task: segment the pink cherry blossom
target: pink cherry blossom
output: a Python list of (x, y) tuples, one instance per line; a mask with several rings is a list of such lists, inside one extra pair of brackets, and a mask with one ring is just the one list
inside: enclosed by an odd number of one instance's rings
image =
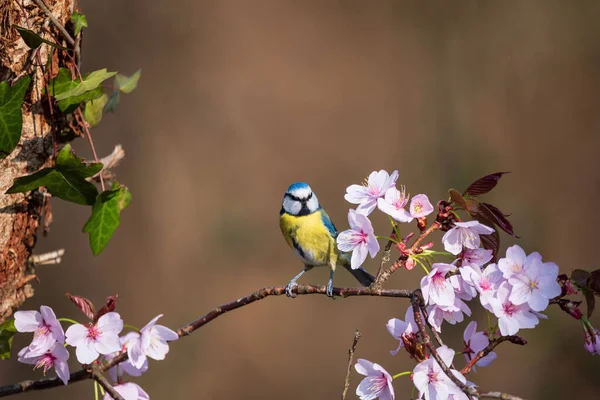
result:
[(474, 221), (460, 222), (454, 222), (455, 226), (444, 234), (442, 241), (446, 251), (452, 254), (457, 255), (463, 250), (463, 246), (469, 249), (476, 249), (480, 247), (480, 235), (493, 233), (494, 229), (480, 223), (479, 221), (473, 220)]
[(400, 348), (404, 347), (405, 341), (411, 341), (415, 339), (419, 329), (414, 319), (414, 314), (412, 306), (409, 306), (405, 314), (405, 320), (403, 321), (396, 318), (390, 319), (387, 324), (386, 327), (389, 332), (395, 339), (399, 341), (399, 345), (395, 350), (391, 350), (390, 353), (392, 356), (397, 354)]
[[(117, 381), (119, 376), (126, 374), (134, 377), (138, 377), (148, 370), (148, 361), (145, 359), (140, 368), (136, 368), (132, 363), (129, 357), (127, 360), (108, 370), (109, 375), (113, 381)], [(110, 361), (122, 351), (126, 351), (139, 340), (140, 336), (139, 332), (129, 332), (119, 338), (122, 347), (121, 351), (104, 356), (106, 361)]]
[(431, 213), (434, 209), (428, 198), (425, 194), (418, 194), (412, 198), (410, 206), (410, 215), (414, 218), (421, 218), (425, 217)]
[(508, 282), (513, 286), (509, 300), (515, 304), (519, 305), (527, 302), (533, 311), (542, 311), (546, 309), (549, 303), (549, 300), (561, 294), (561, 288), (557, 280), (559, 268), (555, 263), (542, 263), (541, 257), (528, 257), (520, 274), (512, 275)]
[(440, 263), (434, 263), (429, 274), (421, 279), (421, 289), (426, 304), (433, 304), (451, 306), (454, 304), (455, 294), (454, 289), (450, 281), (445, 278), (446, 274), (450, 271), (456, 269), (455, 265)]
[[(150, 398), (148, 394), (138, 385), (132, 382), (127, 382), (114, 386), (114, 389), (126, 400), (149, 400)], [(113, 398), (107, 391), (102, 400), (112, 400)]]
[(487, 263), (492, 259), (493, 255), (492, 250), (485, 249), (481, 248), (473, 249), (465, 248), (460, 255), (462, 262), (462, 266), (471, 265), (481, 267)]
[(66, 332), (66, 343), (72, 346), (76, 347), (76, 355), (79, 362), (83, 364), (89, 364), (98, 358), (99, 354), (110, 354), (119, 351), (121, 347), (118, 334), (123, 330), (123, 322), (119, 314), (115, 312), (110, 312), (101, 316), (96, 323), (85, 326), (81, 324), (75, 324), (69, 327)]
[(39, 311), (17, 311), (15, 314), (15, 328), (20, 332), (34, 332), (34, 336), (32, 342), (28, 347), (30, 356), (44, 354), (57, 342), (62, 345), (65, 339), (63, 328), (58, 321), (52, 308), (45, 306), (41, 306)]
[(398, 178), (398, 171), (394, 170), (390, 176), (386, 170), (380, 170), (379, 172), (373, 171), (369, 176), (365, 185), (357, 185), (355, 184), (348, 187), (345, 199), (352, 204), (359, 204), (356, 211), (364, 215), (369, 215), (376, 207), (378, 199), (384, 196), (387, 190), (395, 185)]
[(509, 279), (514, 276), (521, 274), (526, 263), (533, 263), (537, 258), (541, 263), (541, 255), (536, 252), (527, 255), (521, 247), (517, 245), (513, 245), (507, 249), (506, 256), (498, 261), (498, 268), (502, 272), (505, 279)]
[(24, 348), (18, 353), (18, 361), (27, 364), (31, 364), (35, 365), (35, 369), (42, 368), (45, 375), (49, 368), (54, 368), (59, 378), (60, 378), (66, 386), (70, 377), (68, 364), (67, 362), (69, 355), (63, 344), (56, 342), (47, 351), (41, 354), (35, 354), (29, 350), (29, 346)]
[(390, 187), (385, 193), (385, 198), (377, 198), (377, 207), (383, 212), (389, 215), (394, 219), (400, 222), (410, 222), (414, 219), (405, 208), (408, 202), (408, 198), (405, 191), (405, 187), (401, 186), (400, 191), (394, 187)]
[(141, 329), (139, 338), (132, 338), (131, 344), (128, 348), (128, 355), (134, 367), (140, 369), (148, 357), (157, 360), (164, 360), (169, 350), (169, 346), (166, 341), (176, 341), (179, 337), (176, 332), (164, 326), (156, 324), (156, 321), (164, 315), (162, 313), (151, 320), (145, 327)]
[[(486, 348), (489, 344), (489, 338), (482, 332), (477, 332), (477, 321), (471, 321), (466, 328), (463, 335), (465, 347), (463, 351), (468, 364), (473, 359), (478, 352)], [(497, 354), (495, 352), (491, 352), (480, 359), (475, 365), (477, 366), (484, 367), (488, 365), (497, 358)], [(472, 368), (475, 372), (475, 367)]]
[(521, 329), (534, 328), (539, 322), (538, 316), (534, 314), (528, 304), (516, 305), (509, 300), (510, 292), (511, 288), (509, 283), (505, 281), (499, 287), (494, 298), (488, 299), (494, 313), (498, 319), (498, 324), (502, 335), (515, 335)]
[(502, 272), (498, 270), (496, 264), (489, 264), (483, 271), (479, 266), (470, 265), (460, 268), (460, 272), (462, 277), (465, 282), (473, 286), (480, 293), (480, 301), (483, 306), (490, 311), (493, 311), (489, 305), (489, 300), (494, 297), (495, 294), (501, 283), (505, 281), (502, 275)]
[(348, 214), (348, 220), (351, 229), (341, 232), (337, 238), (337, 246), (340, 251), (345, 252), (352, 252), (351, 263), (351, 269), (357, 269), (362, 265), (366, 258), (368, 253), (373, 258), (375, 257), (380, 248), (379, 244), (376, 237), (370, 220), (365, 216), (351, 209)]
[[(464, 395), (462, 391), (443, 371), (435, 359), (430, 357), (417, 365), (413, 371), (413, 382), (419, 391), (419, 398), (423, 398), (427, 400), (447, 399), (452, 395), (457, 396), (462, 399)], [(438, 348), (437, 352), (440, 356), (442, 360), (447, 366), (451, 366), (455, 353), (453, 350), (444, 345)], [(466, 378), (457, 370), (451, 369), (451, 371), (461, 382), (466, 383)]]
[(358, 373), (365, 376), (365, 377), (356, 388), (356, 395), (362, 400), (372, 400), (378, 398), (382, 400), (392, 400), (395, 398), (394, 391), (392, 384), (392, 376), (380, 365), (376, 363), (373, 363), (365, 359), (358, 359), (355, 365), (355, 368)]
[(444, 320), (453, 325), (457, 323), (461, 323), (464, 319), (464, 315), (471, 316), (471, 309), (459, 298), (455, 296), (454, 304), (447, 306), (434, 305), (427, 308), (429, 314), (428, 321), (430, 324), (437, 332), (441, 332), (441, 326)]

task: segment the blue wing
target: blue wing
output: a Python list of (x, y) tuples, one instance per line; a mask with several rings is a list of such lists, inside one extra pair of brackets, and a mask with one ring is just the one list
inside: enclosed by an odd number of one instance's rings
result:
[(325, 211), (325, 210), (321, 208), (320, 213), (321, 211), (321, 215), (322, 221), (325, 226), (328, 230), (332, 236), (333, 238), (337, 238), (338, 233), (336, 228), (328, 215)]

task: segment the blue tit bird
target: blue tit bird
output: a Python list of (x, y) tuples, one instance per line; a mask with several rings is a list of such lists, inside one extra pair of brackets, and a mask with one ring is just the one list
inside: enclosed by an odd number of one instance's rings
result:
[(293, 297), (292, 289), (297, 285), (297, 281), (304, 273), (317, 266), (330, 266), (330, 275), (326, 292), (328, 296), (333, 297), (333, 276), (337, 265), (341, 265), (346, 269), (364, 286), (368, 286), (376, 279), (362, 268), (350, 269), (350, 255), (339, 251), (336, 244), (336, 240), (338, 233), (333, 223), (328, 215), (320, 205), (316, 196), (307, 183), (298, 182), (291, 185), (284, 195), (280, 215), (280, 226), (282, 233), (288, 244), (300, 258), (306, 267), (290, 281), (286, 288), (286, 293), (289, 297)]

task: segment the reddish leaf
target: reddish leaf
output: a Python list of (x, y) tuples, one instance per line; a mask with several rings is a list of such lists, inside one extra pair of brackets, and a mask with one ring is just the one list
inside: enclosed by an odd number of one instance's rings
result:
[(467, 206), (465, 200), (459, 192), (453, 189), (449, 189), (449, 193), (451, 201), (466, 210)]
[(584, 270), (578, 269), (574, 269), (571, 274), (571, 278), (576, 285), (577, 285), (581, 288), (587, 288), (588, 286), (588, 281), (590, 277), (590, 273)]
[(465, 210), (474, 218), (477, 214), (481, 214), (480, 209), (480, 204), (477, 200), (469, 198), (470, 199), (465, 199), (465, 203), (466, 205)]
[(589, 284), (588, 282), (589, 287), (594, 293), (596, 295), (600, 295), (600, 270), (595, 270), (590, 273)]
[(492, 190), (497, 184), (501, 176), (509, 172), (499, 172), (497, 173), (491, 174), (481, 178), (472, 183), (465, 191), (462, 196), (475, 196), (479, 195), (484, 194)]
[(115, 310), (116, 306), (116, 302), (118, 295), (114, 295), (116, 296), (110, 296), (106, 298), (106, 302), (104, 306), (95, 314), (94, 321), (95, 322), (103, 315), (107, 313), (112, 312)]
[(487, 203), (480, 203), (479, 210), (484, 216), (492, 221), (508, 234), (516, 238), (520, 238), (516, 234), (515, 236), (512, 225), (506, 217), (507, 215), (503, 214), (501, 210), (491, 204)]
[(79, 296), (72, 295), (67, 292), (64, 294), (85, 314), (90, 320), (94, 320), (95, 310), (94, 305), (89, 299)]

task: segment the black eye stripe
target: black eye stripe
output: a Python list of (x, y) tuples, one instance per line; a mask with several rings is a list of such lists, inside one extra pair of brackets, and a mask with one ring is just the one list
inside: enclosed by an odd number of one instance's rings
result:
[(294, 200), (303, 203), (305, 203), (311, 199), (313, 195), (312, 191), (308, 196), (307, 198), (300, 198), (289, 193), (287, 193), (284, 195)]

